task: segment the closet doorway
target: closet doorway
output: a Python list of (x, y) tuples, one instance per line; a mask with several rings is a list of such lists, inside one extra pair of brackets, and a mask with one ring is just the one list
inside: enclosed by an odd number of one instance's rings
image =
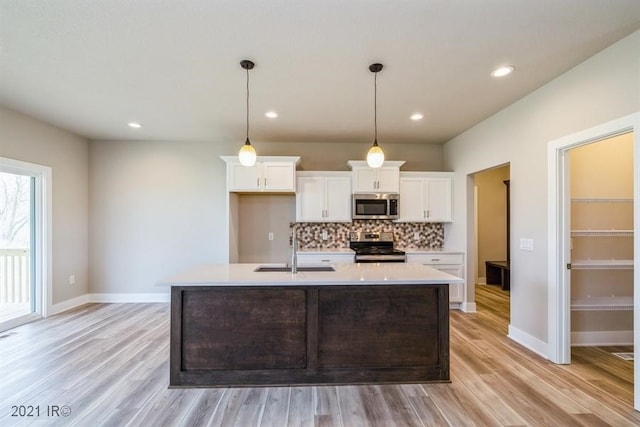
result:
[[(640, 341), (640, 297), (639, 263), (640, 241), (636, 228), (640, 221), (640, 186), (638, 170), (640, 163), (640, 113), (636, 113), (548, 142), (548, 213), (548, 302), (548, 357), (553, 363), (572, 363), (572, 339), (586, 343), (588, 338), (593, 343), (611, 343), (615, 337), (631, 337), (634, 344)], [(618, 137), (631, 138), (632, 149), (626, 160), (632, 164), (632, 194), (604, 193), (605, 185), (601, 190), (599, 182), (574, 191), (572, 177), (572, 150), (600, 142), (611, 141)], [(621, 167), (605, 169), (610, 161), (600, 153), (598, 166), (587, 166), (581, 175), (591, 175), (602, 180), (621, 172)], [(640, 410), (640, 370), (633, 369), (632, 384), (635, 408)], [(633, 286), (624, 285), (624, 274), (618, 270), (629, 270)], [(605, 243), (605, 239), (614, 240), (626, 239), (633, 243)], [(613, 316), (603, 313), (589, 314), (588, 312), (614, 311)], [(625, 310), (633, 320), (625, 325)], [(598, 215), (594, 213), (608, 208), (611, 212)], [(638, 356), (638, 346), (633, 346), (633, 353)], [(630, 204), (625, 215), (623, 204)], [(611, 276), (606, 270), (615, 270)], [(606, 220), (614, 223), (597, 222)], [(578, 279), (581, 274), (587, 278)]]

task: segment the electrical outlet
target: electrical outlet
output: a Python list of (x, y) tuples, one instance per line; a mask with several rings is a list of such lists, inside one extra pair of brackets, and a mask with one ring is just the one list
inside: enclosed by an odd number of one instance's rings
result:
[(323, 230), (322, 233), (322, 240), (324, 241), (328, 240), (328, 237), (327, 230)]
[(413, 237), (415, 241), (420, 240), (420, 236), (419, 232), (414, 232), (414, 233)]
[(70, 275), (69, 278), (69, 285), (71, 285), (75, 284), (76, 280), (75, 275)]
[(269, 232), (268, 235), (268, 240), (273, 241), (274, 239), (274, 234), (273, 232)]

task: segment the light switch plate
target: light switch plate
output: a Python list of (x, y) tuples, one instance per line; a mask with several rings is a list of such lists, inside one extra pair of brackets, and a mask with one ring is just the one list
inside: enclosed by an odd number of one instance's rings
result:
[(534, 245), (533, 239), (520, 238), (520, 249), (522, 250), (529, 251), (533, 251), (533, 243)]
[(273, 239), (274, 241), (274, 234), (273, 232), (269, 232), (268, 235), (268, 240), (272, 241)]
[(322, 240), (328, 240), (328, 237), (327, 230), (323, 230), (322, 233)]

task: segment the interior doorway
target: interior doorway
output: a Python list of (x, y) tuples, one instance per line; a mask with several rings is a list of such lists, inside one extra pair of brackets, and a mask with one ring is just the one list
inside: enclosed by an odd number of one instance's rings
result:
[[(570, 151), (574, 148), (626, 134), (632, 134), (633, 144), (633, 265), (633, 337), (635, 358), (638, 358), (638, 350), (640, 319), (640, 306), (639, 255), (640, 241), (636, 228), (640, 218), (640, 183), (638, 169), (640, 162), (640, 113), (636, 113), (550, 142), (548, 146), (548, 158), (549, 162), (548, 173), (549, 192), (548, 262), (549, 266), (548, 285), (549, 310), (548, 315), (548, 328), (549, 341), (548, 356), (553, 362), (567, 364), (571, 362), (571, 275), (573, 270), (572, 259), (572, 225), (570, 216), (572, 203), (571, 196)], [(634, 407), (640, 410), (640, 370), (634, 368)]]
[(506, 164), (487, 169), (473, 174), (474, 191), (475, 241), (475, 263), (476, 267), (475, 286), (476, 305), (480, 310), (484, 304), (490, 304), (495, 309), (499, 309), (501, 315), (509, 324), (510, 314), (510, 177), (510, 166)]

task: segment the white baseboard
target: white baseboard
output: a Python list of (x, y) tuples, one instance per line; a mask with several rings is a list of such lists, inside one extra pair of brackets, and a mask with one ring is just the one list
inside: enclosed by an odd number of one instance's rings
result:
[(86, 294), (52, 305), (47, 315), (53, 315), (61, 313), (77, 307), (90, 302), (88, 294)]
[(630, 331), (579, 331), (571, 333), (571, 346), (606, 346), (633, 345), (634, 341), (633, 332), (631, 329)]
[(166, 303), (170, 302), (170, 293), (165, 293), (102, 293), (86, 294), (53, 305), (49, 310), (48, 316), (58, 314), (88, 303)]
[(98, 293), (88, 294), (89, 302), (102, 303), (166, 303), (170, 302), (170, 292), (165, 293)]
[(510, 324), (508, 328), (508, 337), (514, 341), (520, 344), (530, 350), (547, 359), (548, 359), (548, 343), (544, 342), (533, 336), (515, 327)]
[(476, 313), (477, 311), (477, 307), (475, 302), (462, 302), (460, 308), (463, 312), (468, 313)]
[(479, 285), (485, 285), (487, 284), (486, 279), (486, 277), (479, 277), (477, 280), (476, 284)]

